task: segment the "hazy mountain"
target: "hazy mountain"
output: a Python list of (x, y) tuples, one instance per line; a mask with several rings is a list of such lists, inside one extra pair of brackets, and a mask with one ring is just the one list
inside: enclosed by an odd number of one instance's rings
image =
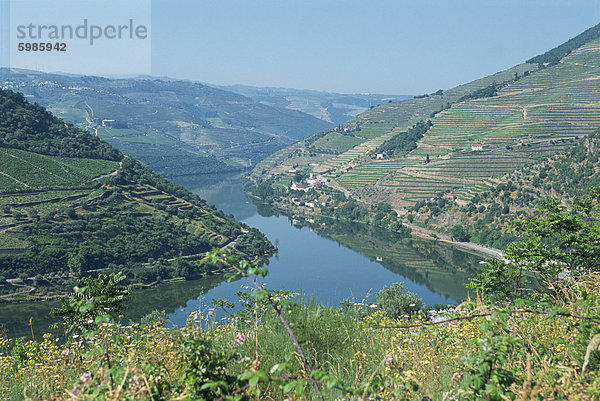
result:
[(257, 87), (241, 85), (233, 85), (231, 86), (221, 86), (222, 89), (238, 93), (251, 98), (269, 106), (278, 107), (301, 111), (335, 125), (340, 124), (371, 108), (387, 103), (396, 102), (412, 98), (412, 95), (359, 94), (341, 94), (321, 91), (266, 87)]
[(189, 81), (150, 79), (113, 79), (90, 76), (69, 76), (24, 70), (4, 69), (0, 71), (3, 87), (23, 92), (29, 100), (45, 106), (58, 116), (106, 140), (124, 153), (132, 155), (154, 169), (169, 176), (190, 175), (231, 170), (239, 170), (300, 139), (333, 125), (296, 110), (270, 106), (236, 93)]

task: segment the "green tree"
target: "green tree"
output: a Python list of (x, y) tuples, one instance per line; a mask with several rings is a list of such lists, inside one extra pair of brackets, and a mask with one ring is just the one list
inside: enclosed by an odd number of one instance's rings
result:
[(471, 239), (469, 234), (462, 225), (454, 225), (450, 230), (450, 234), (453, 240), (456, 241), (463, 242), (467, 242)]
[(524, 295), (525, 289), (531, 285), (531, 280), (526, 280), (526, 272), (530, 272), (544, 282), (556, 281), (561, 273), (568, 274), (575, 278), (600, 269), (600, 187), (591, 187), (583, 198), (575, 197), (572, 208), (568, 209), (559, 200), (550, 199), (541, 203), (535, 215), (521, 220), (514, 221), (509, 225), (519, 238), (508, 245), (505, 251), (505, 261), (491, 260), (481, 273), (470, 280), (469, 287), (483, 292), (486, 296), (497, 299), (511, 298)]
[(69, 333), (91, 330), (95, 328), (97, 323), (97, 319), (101, 318), (105, 320), (116, 314), (121, 313), (125, 309), (124, 304), (130, 291), (119, 284), (125, 277), (121, 272), (109, 274), (101, 273), (97, 278), (89, 277), (82, 277), (72, 293), (69, 294), (68, 298), (64, 299), (60, 308), (53, 308), (51, 314), (57, 316), (62, 317), (65, 331)]
[(390, 318), (397, 318), (403, 315), (412, 315), (421, 310), (423, 304), (421, 299), (414, 293), (406, 291), (404, 287), (404, 283), (393, 283), (390, 287), (384, 286), (376, 295), (377, 304)]

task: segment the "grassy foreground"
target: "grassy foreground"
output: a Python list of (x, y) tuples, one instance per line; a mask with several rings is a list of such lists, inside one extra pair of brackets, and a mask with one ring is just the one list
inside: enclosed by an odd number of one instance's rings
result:
[[(405, 292), (402, 284), (394, 284), (377, 292), (375, 304), (344, 304), (337, 309), (293, 300), (295, 293), (264, 289), (255, 278), (267, 276), (267, 270), (245, 260), (237, 260), (230, 249), (209, 252), (203, 261), (232, 268), (228, 278), (245, 278), (256, 288), (250, 293), (239, 293), (240, 307), (227, 300), (213, 300), (213, 307), (224, 309), (229, 317), (216, 321), (215, 308), (193, 314), (184, 328), (167, 330), (159, 312), (146, 317), (138, 323), (126, 325), (117, 316), (123, 312), (128, 290), (119, 284), (125, 279), (123, 273), (84, 277), (55, 314), (64, 318), (65, 335), (62, 339), (47, 335), (37, 340), (0, 338), (0, 398), (4, 400), (306, 400), (484, 400), (488, 401), (527, 400), (600, 400), (600, 187), (592, 187), (568, 209), (558, 200), (549, 200), (539, 207), (536, 215), (510, 224), (521, 239), (507, 246), (504, 260), (491, 259), (467, 286), (477, 290), (477, 298), (444, 310), (430, 311), (415, 294)], [(545, 286), (533, 284), (541, 279)]]
[(425, 320), (415, 315), (390, 319), (381, 306), (354, 304), (336, 308), (284, 302), (285, 294), (271, 295), (297, 338), (306, 358), (304, 363), (287, 330), (266, 300), (254, 302), (251, 297), (244, 297), (245, 308), (230, 319), (216, 323), (213, 310), (193, 315), (186, 326), (177, 331), (166, 330), (161, 322), (132, 324), (101, 322), (86, 335), (71, 335), (65, 340), (46, 335), (41, 339), (0, 339), (0, 397), (4, 400), (37, 399), (68, 400), (224, 399), (231, 394), (231, 399), (300, 400), (318, 399), (317, 385), (325, 399), (394, 399), (419, 400), (426, 396), (434, 400), (536, 400), (541, 399), (596, 400), (600, 395), (599, 321), (580, 316), (600, 316), (600, 274), (592, 274), (577, 283), (563, 282), (555, 285), (552, 298), (537, 305), (488, 306), (479, 301), (469, 302)]

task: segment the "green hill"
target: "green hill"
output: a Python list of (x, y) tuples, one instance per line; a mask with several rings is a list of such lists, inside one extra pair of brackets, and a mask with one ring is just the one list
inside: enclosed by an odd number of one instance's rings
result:
[[(501, 179), (501, 183), (466, 200), (461, 200), (447, 195), (417, 202), (404, 217), (415, 224), (422, 224), (437, 231), (446, 232), (460, 241), (467, 240), (503, 249), (514, 237), (507, 229), (506, 224), (517, 216), (532, 215), (540, 202), (549, 198), (559, 198), (567, 205), (572, 204), (575, 196), (583, 197), (589, 187), (600, 186), (600, 129), (584, 138), (579, 139), (571, 149), (557, 154), (547, 159), (507, 174)], [(459, 231), (461, 239), (456, 236)]]
[(60, 117), (106, 141), (123, 153), (134, 157), (161, 174), (170, 177), (229, 171), (240, 171), (250, 163), (254, 164), (268, 155), (309, 135), (326, 129), (333, 124), (296, 110), (266, 104), (260, 99), (255, 100), (233, 92), (190, 81), (150, 79), (112, 79), (90, 76), (69, 76), (17, 69), (0, 69), (3, 87), (24, 93), (28, 99), (39, 103)]
[(223, 246), (235, 242), (234, 247), (249, 258), (261, 257), (273, 251), (273, 247), (263, 235), (224, 214), (182, 187), (159, 176), (131, 157), (125, 157), (105, 142), (56, 118), (39, 105), (29, 104), (21, 94), (0, 89), (0, 301), (45, 297), (58, 294), (78, 277), (102, 270), (123, 270), (131, 283), (151, 283), (179, 277), (197, 277), (211, 273), (215, 268), (200, 263), (203, 253), (215, 246)]
[[(269, 179), (282, 188), (288, 186), (291, 178), (287, 171), (297, 165), (306, 172), (322, 175), (331, 186), (367, 204), (386, 202), (398, 209), (404, 209), (441, 194), (447, 194), (464, 200), (502, 182), (504, 175), (532, 163), (538, 162), (573, 147), (577, 139), (594, 131), (600, 124), (600, 39), (586, 34), (587, 43), (566, 53), (557, 63), (523, 64), (485, 78), (448, 90), (416, 97), (412, 100), (384, 105), (365, 112), (336, 129), (314, 135), (266, 159), (253, 170), (252, 179), (259, 181)], [(433, 124), (413, 146), (401, 139), (417, 123), (429, 121)], [(375, 157), (377, 152), (394, 142), (403, 144), (405, 151), (383, 154), (383, 159)], [(483, 145), (482, 150), (472, 150), (477, 143)]]

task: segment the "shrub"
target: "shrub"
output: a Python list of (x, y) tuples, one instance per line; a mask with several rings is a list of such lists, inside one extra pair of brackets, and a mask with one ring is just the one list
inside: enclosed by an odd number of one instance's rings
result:
[(416, 294), (404, 290), (404, 283), (394, 283), (389, 287), (384, 286), (384, 288), (376, 294), (376, 299), (379, 306), (390, 318), (397, 318), (404, 315), (412, 315), (421, 310), (423, 304), (421, 299)]

